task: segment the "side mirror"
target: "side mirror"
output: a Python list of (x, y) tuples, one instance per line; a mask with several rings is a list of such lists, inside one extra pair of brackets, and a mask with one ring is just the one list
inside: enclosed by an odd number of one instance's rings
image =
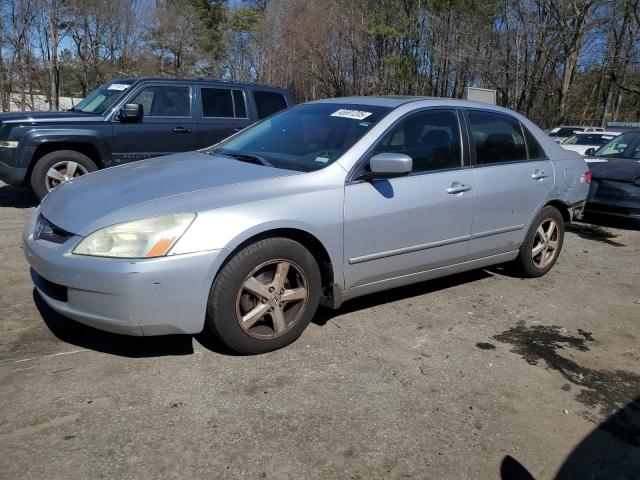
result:
[(411, 157), (407, 155), (398, 153), (380, 153), (372, 157), (369, 162), (370, 177), (389, 177), (398, 176), (410, 173), (412, 171), (413, 161)]
[(585, 155), (588, 156), (593, 156), (595, 154), (596, 148), (592, 148), (594, 147), (590, 148), (585, 151)]
[(118, 119), (122, 122), (136, 122), (142, 120), (144, 115), (143, 106), (140, 104), (127, 104), (118, 112)]

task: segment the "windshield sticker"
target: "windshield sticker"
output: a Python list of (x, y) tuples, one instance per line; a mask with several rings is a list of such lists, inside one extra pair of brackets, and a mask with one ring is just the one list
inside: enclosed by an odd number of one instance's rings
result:
[(358, 110), (340, 109), (330, 115), (334, 117), (348, 118), (358, 120), (363, 120), (372, 114), (372, 112), (360, 111)]
[(115, 83), (108, 86), (107, 90), (110, 90), (123, 91), (129, 88), (131, 86), (128, 84), (119, 84)]
[(326, 164), (329, 160), (329, 158), (325, 156), (317, 156), (314, 161), (319, 163)]

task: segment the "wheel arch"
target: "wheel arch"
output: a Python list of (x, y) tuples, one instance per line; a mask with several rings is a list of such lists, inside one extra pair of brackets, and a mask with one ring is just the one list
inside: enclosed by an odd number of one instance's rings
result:
[(547, 207), (545, 206), (550, 206), (554, 207), (559, 210), (562, 216), (565, 223), (566, 224), (570, 223), (572, 220), (568, 205), (560, 199), (554, 199), (547, 202), (542, 208)]
[(320, 270), (322, 287), (321, 304), (335, 309), (342, 302), (339, 294), (340, 290), (336, 284), (336, 278), (338, 274), (335, 263), (331, 258), (328, 250), (321, 240), (315, 235), (303, 229), (292, 227), (280, 227), (266, 230), (251, 235), (241, 240), (234, 248), (230, 249), (217, 271), (216, 276), (228, 261), (238, 252), (247, 246), (261, 240), (278, 237), (287, 238), (296, 241), (305, 247), (314, 257)]
[(52, 141), (50, 142), (41, 142), (36, 148), (29, 164), (27, 171), (26, 178), (30, 178), (33, 169), (37, 162), (44, 156), (55, 151), (68, 150), (75, 151), (84, 155), (85, 155), (95, 162), (99, 169), (104, 168), (98, 148), (92, 142), (74, 141)]

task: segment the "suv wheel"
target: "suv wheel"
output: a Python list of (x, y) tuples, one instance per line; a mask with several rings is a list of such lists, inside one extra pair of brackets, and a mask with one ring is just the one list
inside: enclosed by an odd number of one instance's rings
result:
[(263, 353), (281, 348), (295, 341), (302, 333), (316, 312), (320, 295), (321, 285), (319, 268), (312, 254), (299, 243), (287, 238), (271, 238), (256, 242), (239, 251), (221, 270), (212, 285), (207, 311), (206, 325), (224, 344), (235, 351), (245, 354)]
[(533, 221), (521, 247), (519, 255), (515, 262), (517, 268), (525, 277), (538, 277), (547, 273), (555, 264), (562, 248), (564, 237), (564, 219), (556, 207), (548, 206), (542, 209)]
[(45, 155), (38, 160), (33, 169), (30, 180), (31, 186), (38, 199), (42, 200), (48, 192), (64, 182), (80, 176), (97, 170), (97, 165), (87, 156), (78, 152), (70, 150), (58, 150)]

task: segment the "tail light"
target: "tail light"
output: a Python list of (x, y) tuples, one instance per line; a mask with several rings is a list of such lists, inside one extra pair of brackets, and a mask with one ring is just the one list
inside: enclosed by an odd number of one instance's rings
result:
[(592, 174), (590, 170), (584, 172), (584, 177), (586, 184), (590, 184), (592, 178)]

